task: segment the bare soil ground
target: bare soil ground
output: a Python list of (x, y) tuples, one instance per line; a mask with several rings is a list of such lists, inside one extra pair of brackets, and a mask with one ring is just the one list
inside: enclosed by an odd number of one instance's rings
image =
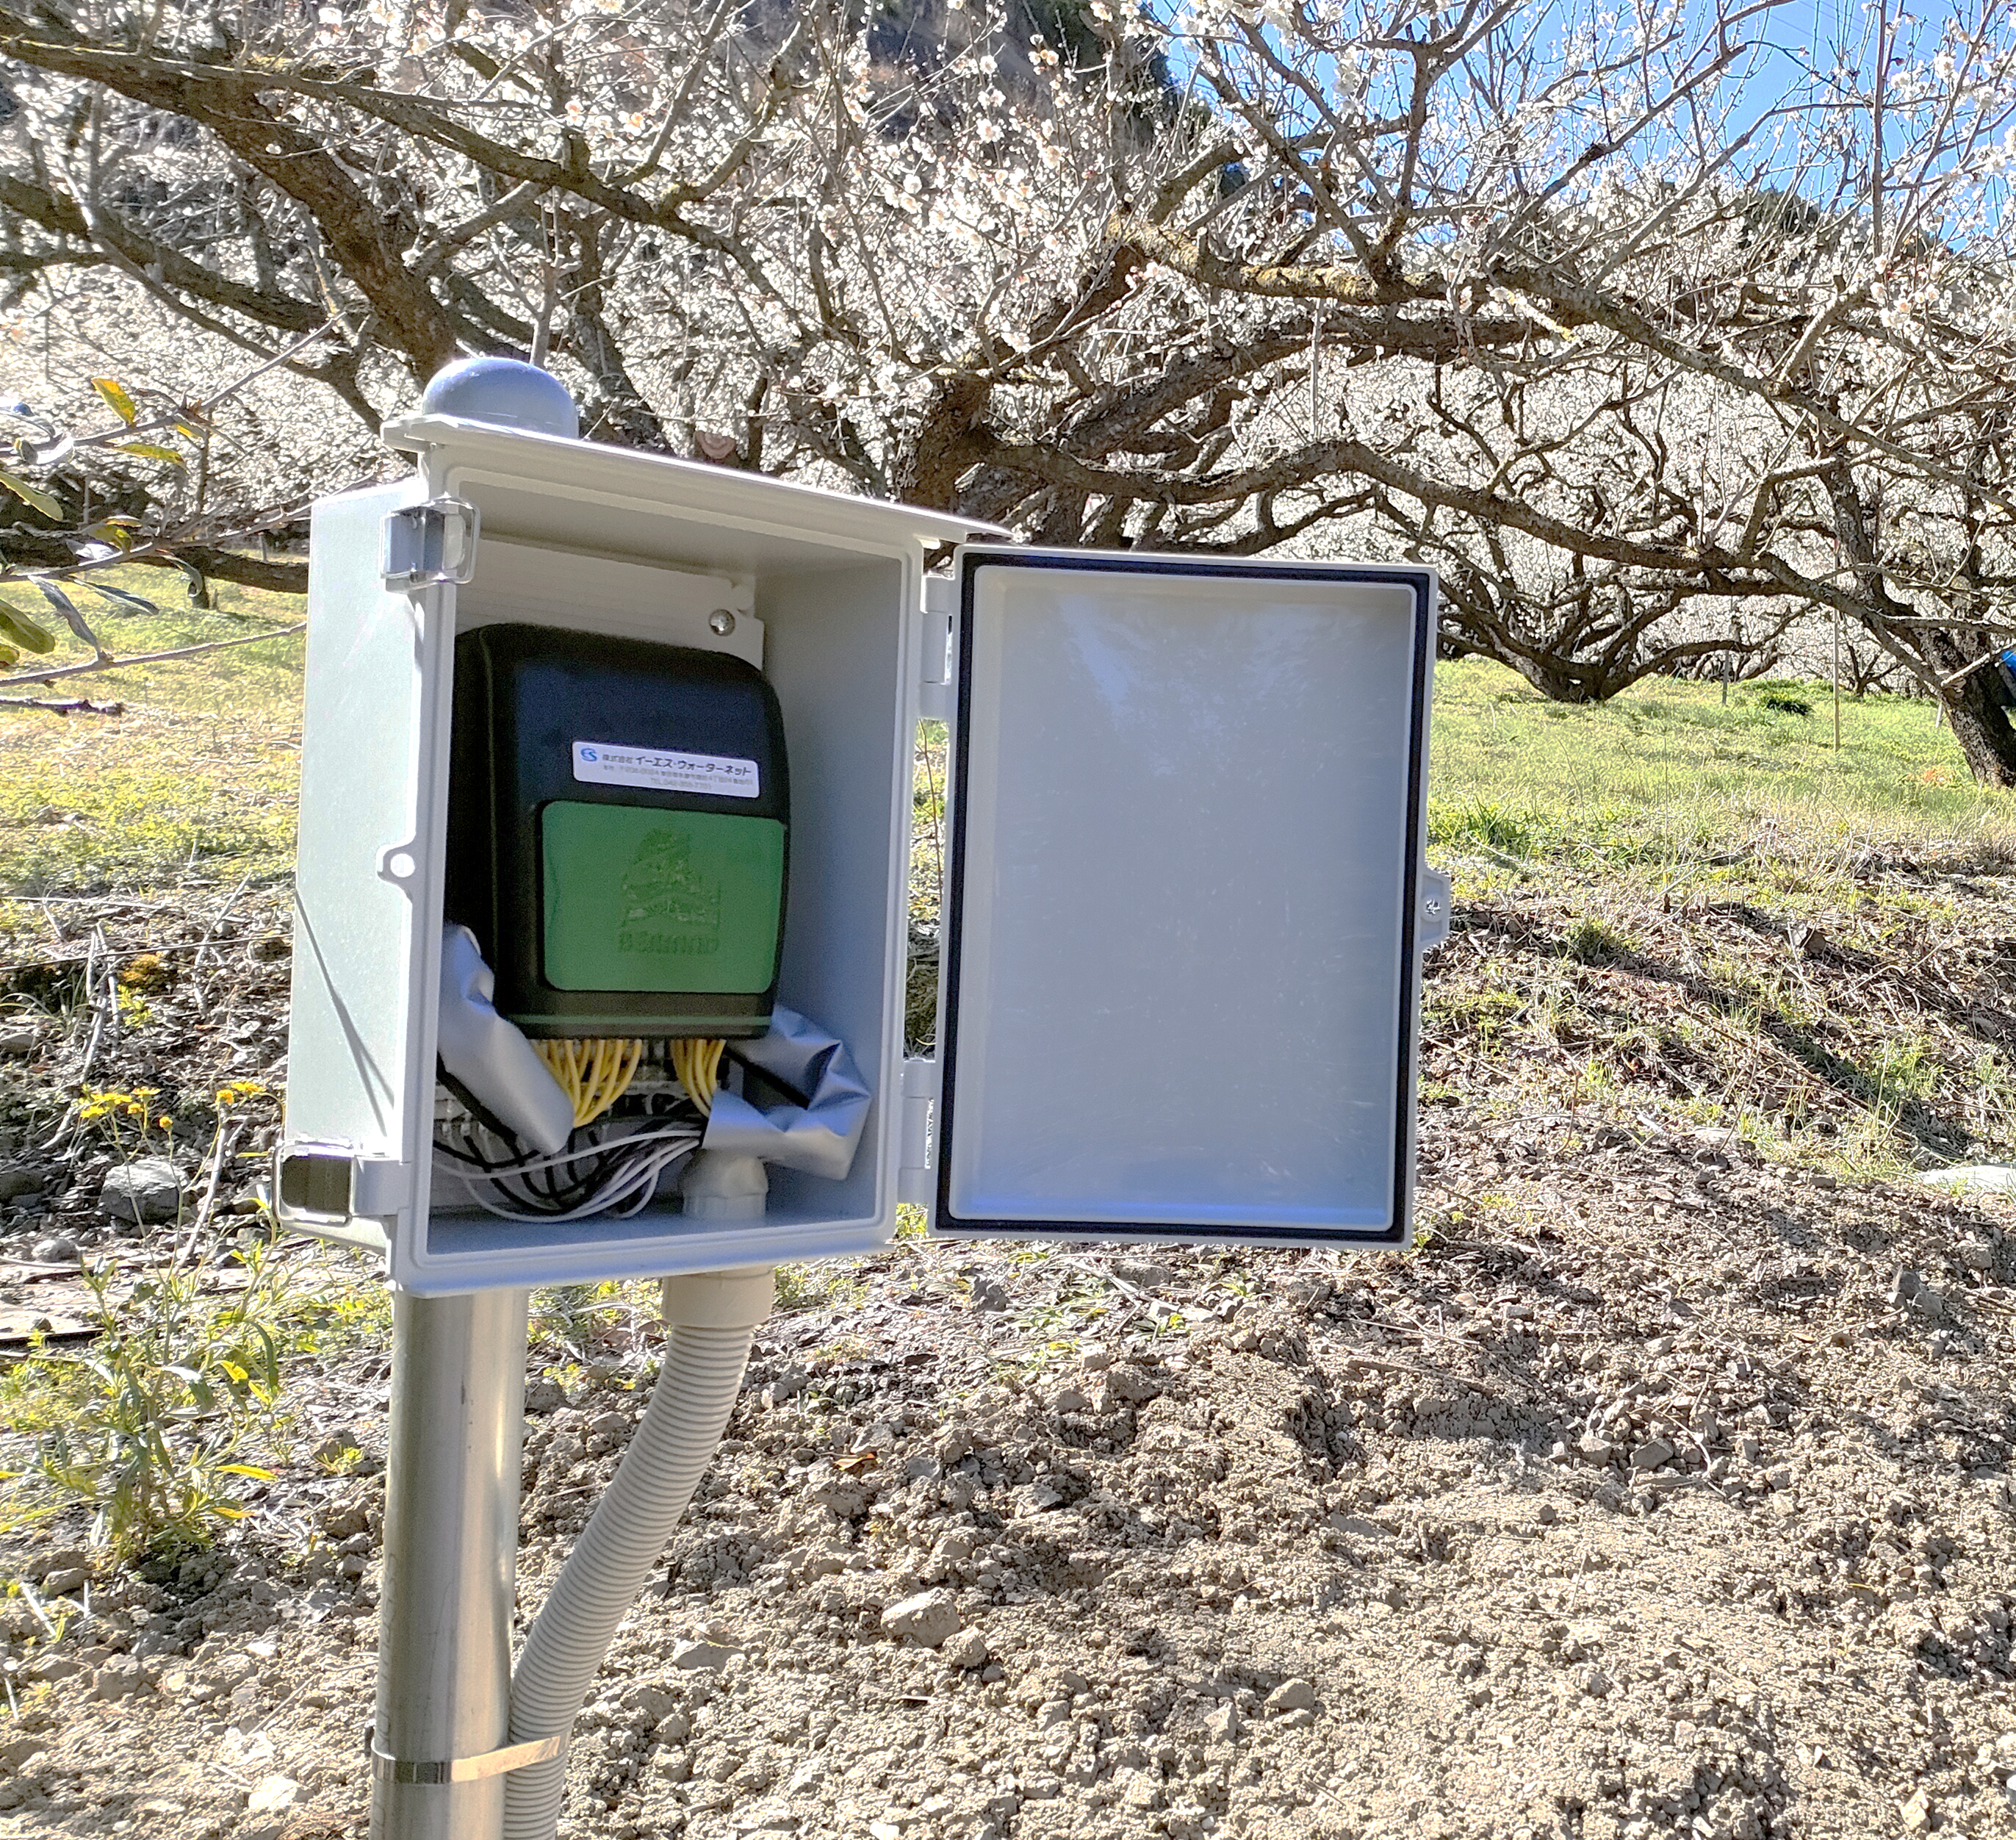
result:
[[(1823, 875), (1764, 865), (1659, 886), (1576, 875), (1474, 877), (1430, 980), (1417, 1251), (1409, 1257), (898, 1244), (851, 1266), (788, 1270), (723, 1451), (578, 1726), (563, 1833), (587, 1840), (783, 1834), (898, 1840), (1229, 1835), (1747, 1839), (2016, 1832), (2016, 1534), (2009, 1455), (2016, 1433), (2016, 1218), (2005, 1199), (1925, 1186), (1912, 1169), (2004, 1147), (1999, 1073), (2016, 984), (2010, 880), (1996, 866), (1859, 862)], [(244, 1522), (206, 1551), (128, 1571), (88, 1550), (85, 1511), (0, 1537), (9, 1708), (0, 1725), (0, 1835), (352, 1836), (365, 1831), (362, 1730), (370, 1714), (387, 1355), (365, 1310), (357, 1334), (292, 1359), (292, 1443)], [(36, 1187), (6, 1204), (4, 1309), (84, 1317), (75, 1266), (34, 1250), (62, 1234), (87, 1258), (160, 1255), (190, 1220), (120, 1236), (99, 1216), (102, 1149), (45, 1152), (90, 1032), (78, 963), (92, 949), (117, 969), (149, 951), (175, 970), (99, 1049), (88, 1084), (155, 1085), (176, 1111), (194, 1207), (215, 1085), (274, 1075), (285, 924), (263, 895), (229, 913), (71, 909), (68, 935), (9, 946), (16, 1012), (45, 1017), (12, 1070), (0, 1165)], [(591, 1510), (643, 1405), (656, 1338), (640, 1292), (538, 1299), (520, 1561), (526, 1615)], [(891, 1605), (946, 1593), (960, 1633), (929, 1648), (884, 1626)], [(199, 1249), (227, 1257), (254, 1165), (228, 1162)], [(301, 1280), (373, 1294), (363, 1268), (301, 1249)]]

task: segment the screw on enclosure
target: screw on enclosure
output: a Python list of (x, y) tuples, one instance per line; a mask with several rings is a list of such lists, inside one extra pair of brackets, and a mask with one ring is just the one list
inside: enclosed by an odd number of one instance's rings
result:
[(710, 614), (707, 622), (710, 630), (718, 636), (726, 637), (733, 632), (736, 625), (736, 618), (733, 612), (726, 609), (717, 609)]
[(421, 398), (422, 413), (442, 415), (572, 439), (579, 437), (578, 412), (567, 388), (549, 373), (518, 360), (488, 355), (460, 359), (441, 369), (429, 382)]

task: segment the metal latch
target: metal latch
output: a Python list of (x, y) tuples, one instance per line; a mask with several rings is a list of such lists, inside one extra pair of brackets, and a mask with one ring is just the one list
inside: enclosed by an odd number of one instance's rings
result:
[(387, 586), (408, 589), (441, 584), (465, 584), (473, 577), (481, 517), (475, 505), (451, 497), (443, 497), (389, 513), (385, 521), (382, 573)]
[(928, 1208), (932, 1197), (935, 1164), (934, 1109), (940, 1090), (940, 1067), (935, 1058), (921, 1057), (905, 1060), (902, 1069), (900, 1151), (897, 1185), (898, 1201)]
[(386, 1218), (398, 1213), (407, 1187), (405, 1165), (389, 1158), (359, 1157), (347, 1145), (297, 1142), (283, 1145), (276, 1156), (275, 1192), (282, 1214), (293, 1218), (337, 1223), (354, 1217)]
[(1416, 933), (1416, 948), (1424, 952), (1445, 942), (1449, 935), (1453, 912), (1453, 881), (1449, 875), (1424, 866), (1418, 874), (1418, 915)]

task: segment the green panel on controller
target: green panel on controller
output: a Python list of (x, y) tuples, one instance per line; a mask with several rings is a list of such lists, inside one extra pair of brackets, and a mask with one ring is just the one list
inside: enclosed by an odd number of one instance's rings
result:
[(785, 856), (785, 826), (771, 819), (614, 804), (554, 801), (540, 810), (540, 851), (543, 871), (542, 966), (545, 981), (559, 991), (762, 994), (776, 978)]

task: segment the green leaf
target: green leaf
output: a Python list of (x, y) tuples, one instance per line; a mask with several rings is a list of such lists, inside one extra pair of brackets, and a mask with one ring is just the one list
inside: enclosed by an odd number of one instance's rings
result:
[(107, 376), (94, 376), (90, 380), (92, 387), (128, 427), (134, 425), (137, 419), (137, 409), (129, 392), (115, 379)]
[(128, 590), (112, 586), (95, 579), (84, 584), (97, 593), (139, 614), (157, 615), (162, 611), (157, 604)]
[(6, 469), (0, 467), (0, 486), (48, 517), (59, 521), (63, 519), (64, 513), (60, 502), (51, 495), (34, 486)]
[(120, 516), (102, 520), (85, 528), (83, 535), (96, 540), (112, 542), (123, 553), (130, 551), (133, 546), (134, 532), (138, 527), (138, 520), (128, 517)]
[(0, 641), (0, 667), (11, 668), (20, 662), (22, 654), (20, 651), (12, 645)]
[(46, 577), (34, 577), (36, 586), (62, 616), (74, 635), (91, 646), (101, 662), (110, 657), (68, 596)]
[(4, 602), (0, 602), (0, 636), (27, 651), (43, 654), (53, 650), (56, 641), (53, 635), (20, 610)]
[(186, 466), (185, 459), (177, 451), (151, 443), (135, 441), (114, 444), (114, 451), (160, 461), (180, 468)]

